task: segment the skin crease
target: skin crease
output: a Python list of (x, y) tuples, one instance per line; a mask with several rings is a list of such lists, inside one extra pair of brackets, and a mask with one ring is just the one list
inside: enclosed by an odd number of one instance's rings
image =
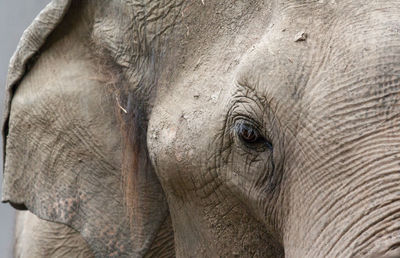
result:
[(28, 211), (18, 211), (16, 221), (14, 255), (16, 257), (86, 257), (84, 258), (94, 257), (92, 252), (79, 233), (64, 225), (41, 220)]
[[(400, 43), (398, 35), (400, 7), (398, 1), (302, 1), (296, 0), (256, 1), (169, 1), (155, 7), (152, 1), (144, 3), (148, 10), (159, 10), (164, 20), (152, 19), (137, 19), (137, 23), (130, 26), (131, 17), (140, 17), (134, 0), (126, 8), (119, 2), (85, 2), (85, 8), (76, 7), (75, 12), (84, 17), (84, 25), (77, 25), (89, 39), (90, 47), (84, 49), (92, 55), (107, 55), (122, 78), (116, 85), (124, 84), (145, 96), (148, 113), (147, 146), (150, 158), (168, 205), (170, 216), (162, 217), (153, 245), (157, 247), (153, 256), (157, 256), (165, 245), (171, 247), (171, 241), (161, 241), (173, 233), (175, 253), (165, 251), (164, 256), (192, 257), (389, 257), (397, 254), (400, 243), (399, 154)], [(99, 236), (95, 234), (97, 228), (84, 228), (74, 218), (66, 223), (79, 231), (97, 256), (102, 257), (113, 251), (101, 249), (106, 240), (126, 243), (121, 235)], [(237, 130), (243, 122), (254, 127), (273, 148), (244, 144)], [(10, 126), (18, 129), (18, 103), (24, 103), (23, 90), (18, 90), (13, 101)], [(12, 154), (18, 158), (18, 133), (8, 139), (8, 166), (12, 168)], [(41, 217), (46, 217), (46, 198), (38, 205), (29, 198), (22, 202)], [(76, 58), (84, 62), (79, 71), (91, 76), (102, 75), (90, 69), (99, 66), (92, 59)], [(101, 202), (101, 198), (87, 190), (80, 206), (84, 211), (86, 198), (102, 204), (118, 201)], [(81, 51), (80, 41), (85, 42), (85, 37), (76, 36), (71, 39)], [(140, 237), (154, 232), (144, 228)], [(65, 47), (55, 53), (63, 53), (68, 45), (56, 40)], [(49, 220), (65, 223), (56, 215)], [(110, 190), (103, 185), (97, 193)], [(79, 214), (80, 220), (93, 219)], [(127, 104), (121, 100), (120, 107), (127, 108)], [(108, 225), (99, 220), (99, 228)], [(93, 216), (106, 213), (100, 209)], [(74, 59), (61, 59), (70, 64)], [(144, 30), (131, 30), (137, 26)], [(303, 31), (306, 36), (298, 40)], [(119, 192), (114, 195), (123, 198)], [(122, 161), (113, 160), (117, 165)]]

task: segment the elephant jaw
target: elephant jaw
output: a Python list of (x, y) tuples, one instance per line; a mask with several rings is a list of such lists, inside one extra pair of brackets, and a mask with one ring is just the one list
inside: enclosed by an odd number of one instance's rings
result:
[[(179, 196), (169, 196), (170, 209), (172, 218), (175, 236), (175, 248), (177, 257), (270, 257), (278, 258), (283, 256), (283, 246), (270, 234), (266, 228), (242, 207), (240, 203), (232, 201), (230, 196), (224, 196), (225, 202), (219, 202), (218, 198), (222, 198), (211, 194), (209, 197), (215, 201), (214, 206), (210, 205), (204, 205), (204, 211), (199, 212), (200, 208), (195, 206), (204, 204), (204, 202), (197, 200), (184, 203), (176, 200)], [(234, 203), (233, 207), (230, 203)]]

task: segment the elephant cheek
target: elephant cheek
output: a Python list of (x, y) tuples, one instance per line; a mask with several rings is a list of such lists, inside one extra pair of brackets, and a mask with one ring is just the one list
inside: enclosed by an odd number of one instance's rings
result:
[(163, 171), (168, 169), (170, 163), (175, 163), (171, 160), (173, 160), (175, 155), (174, 153), (176, 138), (177, 129), (173, 125), (167, 124), (160, 124), (160, 126), (152, 126), (153, 123), (157, 124), (157, 122), (150, 122), (147, 139), (148, 143), (148, 148), (150, 157), (156, 169), (156, 172), (160, 178), (162, 182), (167, 182), (167, 177)]
[(185, 195), (184, 191), (188, 188), (192, 188), (194, 186), (188, 184), (193, 181), (188, 177), (193, 163), (192, 159), (195, 151), (189, 144), (185, 143), (185, 139), (183, 139), (180, 132), (182, 124), (179, 120), (172, 117), (167, 117), (164, 115), (155, 115), (150, 121), (147, 139), (148, 143), (149, 154), (161, 183), (167, 193), (181, 196)]

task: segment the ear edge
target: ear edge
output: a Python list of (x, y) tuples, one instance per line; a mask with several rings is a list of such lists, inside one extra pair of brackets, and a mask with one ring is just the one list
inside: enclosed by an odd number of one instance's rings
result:
[[(34, 62), (34, 57), (45, 43), (48, 36), (52, 33), (68, 11), (71, 4), (72, 0), (53, 0), (43, 9), (33, 22), (24, 32), (19, 42), (16, 50), (11, 58), (7, 76), (5, 100), (2, 129), (3, 145), (3, 170), (5, 165), (6, 151), (6, 143), (8, 132), (8, 125), (12, 99), (16, 89), (23, 78), (28, 71), (28, 67), (30, 63)], [(38, 29), (46, 23), (45, 29)]]
[(28, 210), (28, 208), (26, 207), (24, 203), (18, 203), (7, 200), (2, 200), (2, 203), (9, 203), (14, 209), (22, 211)]

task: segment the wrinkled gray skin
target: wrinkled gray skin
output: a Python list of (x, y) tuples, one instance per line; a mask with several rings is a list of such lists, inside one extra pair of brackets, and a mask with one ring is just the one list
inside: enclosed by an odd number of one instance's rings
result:
[(38, 218), (33, 214), (28, 211), (18, 211), (16, 219), (15, 237), (14, 256), (17, 257), (46, 257), (50, 256), (55, 257), (73, 257), (86, 258), (93, 257), (93, 254), (83, 238), (73, 229), (62, 224), (45, 221)]
[[(320, 1), (293, 0), (259, 1), (231, 0), (97, 1), (54, 1), (26, 33), (12, 62), (8, 81), (9, 99), (4, 130), (6, 138), (3, 201), (11, 202), (17, 208), (26, 208), (43, 220), (61, 223), (75, 230), (73, 235), (68, 229), (60, 241), (70, 237), (83, 238), (96, 257), (114, 256), (243, 257), (366, 257), (395, 256), (400, 248), (400, 105), (400, 2), (395, 0), (357, 1), (352, 0)], [(138, 186), (129, 197), (137, 200), (132, 219), (128, 216), (121, 181), (122, 139), (116, 112), (124, 118), (143, 117), (146, 144), (140, 146), (149, 156), (153, 166), (137, 173)], [(261, 134), (258, 141), (248, 144), (243, 137), (243, 125)], [(116, 93), (123, 85), (135, 93), (124, 100)], [(46, 245), (27, 233), (26, 240)]]

